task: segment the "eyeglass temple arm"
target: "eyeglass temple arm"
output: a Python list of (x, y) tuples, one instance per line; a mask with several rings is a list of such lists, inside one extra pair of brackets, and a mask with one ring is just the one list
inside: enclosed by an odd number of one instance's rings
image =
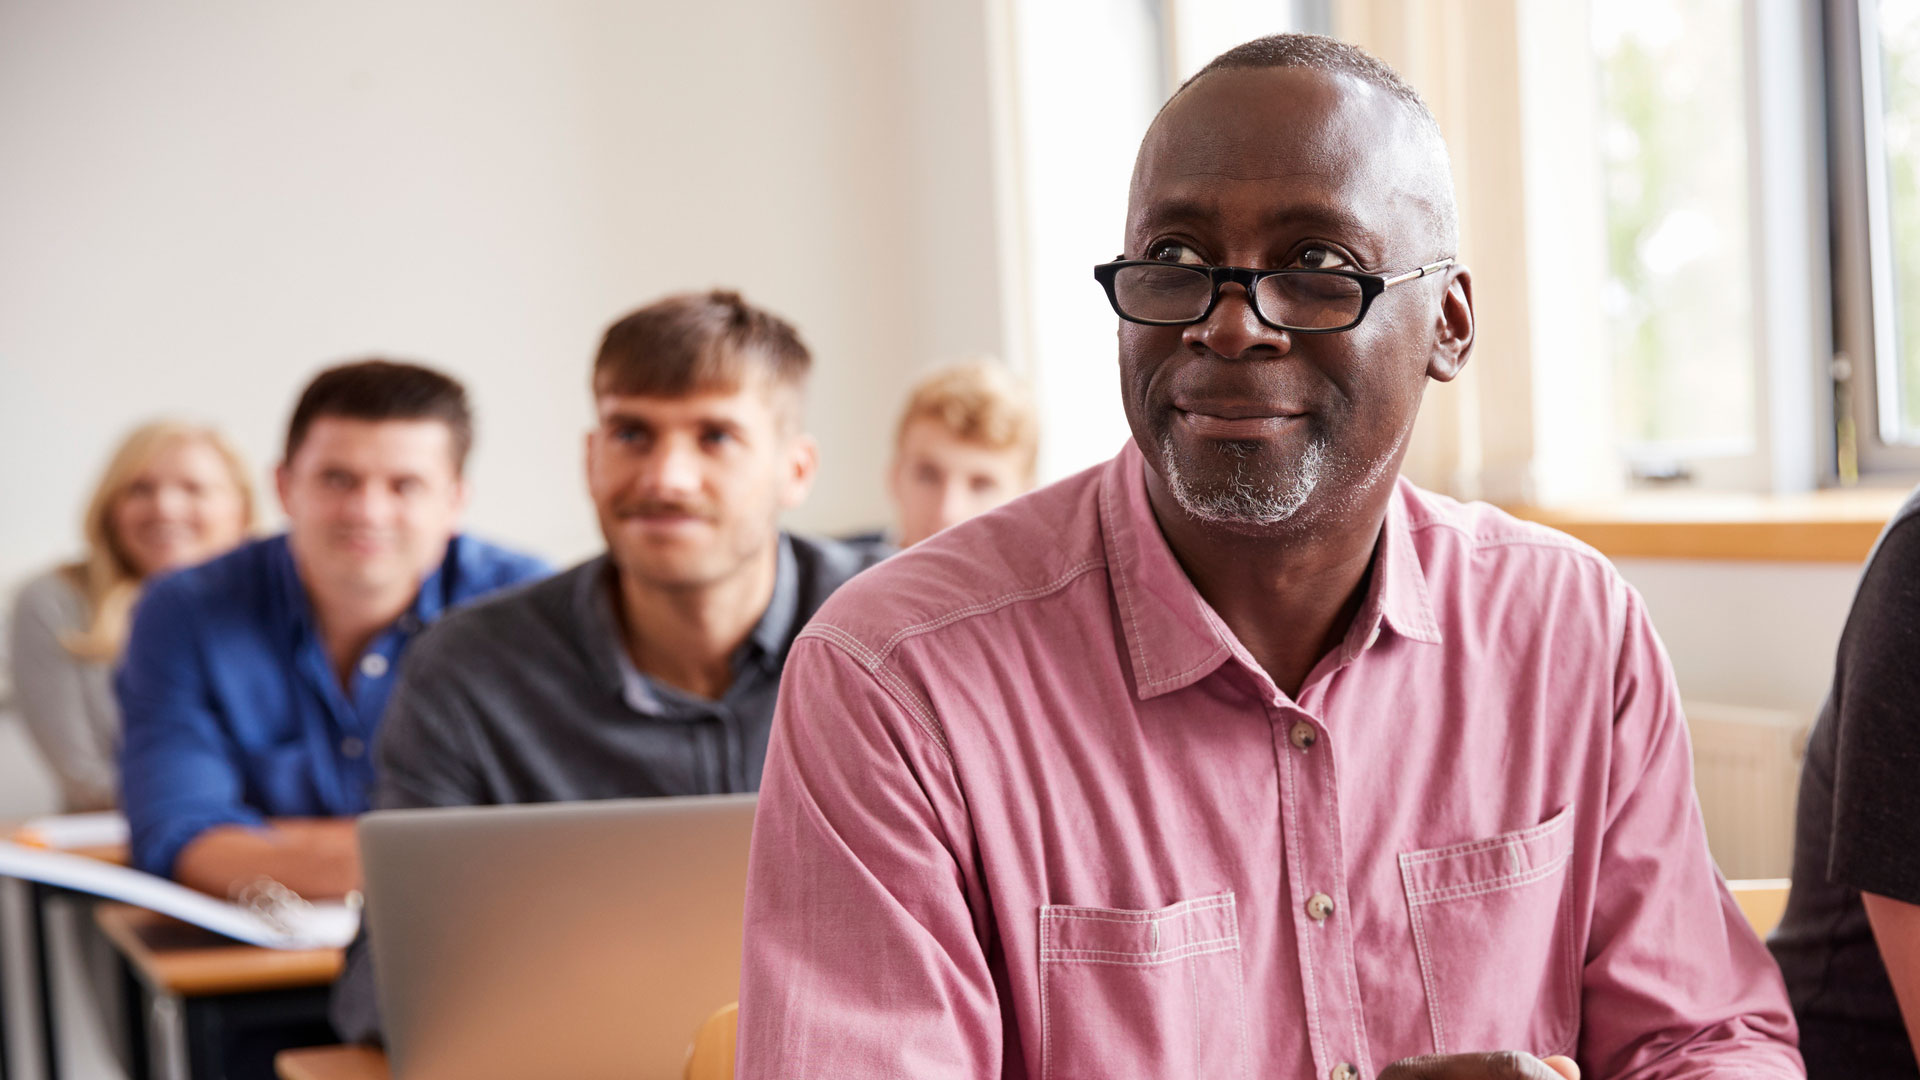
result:
[(1451, 257), (1427, 264), (1393, 276), (1382, 279), (1382, 287), (1386, 288), (1407, 281), (1423, 277), (1455, 263), (1456, 258)]

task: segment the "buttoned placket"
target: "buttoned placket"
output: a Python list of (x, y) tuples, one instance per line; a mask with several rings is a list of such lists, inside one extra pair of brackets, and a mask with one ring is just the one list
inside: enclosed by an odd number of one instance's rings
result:
[(1268, 708), (1279, 771), (1279, 786), (1290, 914), (1305, 994), (1309, 1040), (1317, 1075), (1353, 1080), (1373, 1074), (1359, 995), (1356, 954), (1352, 935), (1336, 773), (1335, 738), (1323, 720), (1326, 689), (1335, 672), (1351, 660), (1344, 655), (1328, 670), (1315, 670), (1296, 704), (1274, 689)]

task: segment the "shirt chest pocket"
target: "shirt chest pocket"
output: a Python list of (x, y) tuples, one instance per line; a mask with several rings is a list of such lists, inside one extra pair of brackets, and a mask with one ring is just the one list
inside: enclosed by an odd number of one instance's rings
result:
[(1470, 842), (1400, 855), (1399, 864), (1431, 1020), (1434, 1053), (1455, 1053), (1516, 1049), (1538, 1054), (1571, 1053), (1578, 1032), (1580, 960), (1577, 954), (1567, 869), (1572, 849), (1572, 806), (1535, 826)]
[(1234, 895), (1227, 892), (1146, 911), (1051, 905), (1040, 909), (1041, 1080), (1224, 1080), (1249, 1076), (1242, 970)]

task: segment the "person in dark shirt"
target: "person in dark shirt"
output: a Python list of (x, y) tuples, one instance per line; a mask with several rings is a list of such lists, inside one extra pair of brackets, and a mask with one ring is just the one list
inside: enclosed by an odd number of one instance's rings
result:
[[(781, 531), (778, 517), (805, 499), (816, 471), (817, 448), (800, 423), (810, 354), (792, 326), (729, 291), (671, 296), (625, 316), (608, 330), (593, 368), (596, 426), (587, 439), (587, 478), (608, 551), (550, 579), (451, 616), (417, 643), (377, 745), (377, 808), (401, 808), (758, 791), (782, 667), (796, 635), (835, 588), (888, 553), (886, 547), (807, 538)], [(378, 1040), (379, 1016), (365, 935), (352, 948), (334, 996), (334, 1026), (349, 1041)]]
[(360, 871), (351, 816), (367, 809), (373, 774), (369, 753), (404, 654), (417, 634), (452, 606), (547, 572), (541, 561), (454, 533), (466, 500), (462, 470), (473, 435), (465, 388), (444, 374), (411, 364), (369, 360), (322, 371), (304, 391), (290, 421), (276, 484), (288, 530), (148, 586), (136, 612), (115, 689), (124, 719), (120, 785), (135, 866), (223, 897), (266, 876), (304, 897), (341, 896), (359, 887)]
[(1831, 691), (1811, 735), (1799, 789), (1794, 863), (1787, 911), (1769, 944), (1782, 969), (1801, 1031), (1801, 1049), (1811, 1080), (1920, 1077), (1914, 1046), (1920, 1027), (1920, 489), (1916, 491), (1884, 529), (1863, 573), (1839, 647)]

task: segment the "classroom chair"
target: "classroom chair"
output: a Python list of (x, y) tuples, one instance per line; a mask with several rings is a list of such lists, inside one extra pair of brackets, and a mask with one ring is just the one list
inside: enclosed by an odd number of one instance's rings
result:
[(1764, 939), (1778, 924), (1786, 907), (1790, 882), (1789, 878), (1769, 879), (1732, 880), (1726, 883), (1741, 910), (1757, 934)]
[(738, 1006), (736, 1002), (722, 1007), (703, 1022), (693, 1038), (684, 1075), (685, 1080), (734, 1080)]

